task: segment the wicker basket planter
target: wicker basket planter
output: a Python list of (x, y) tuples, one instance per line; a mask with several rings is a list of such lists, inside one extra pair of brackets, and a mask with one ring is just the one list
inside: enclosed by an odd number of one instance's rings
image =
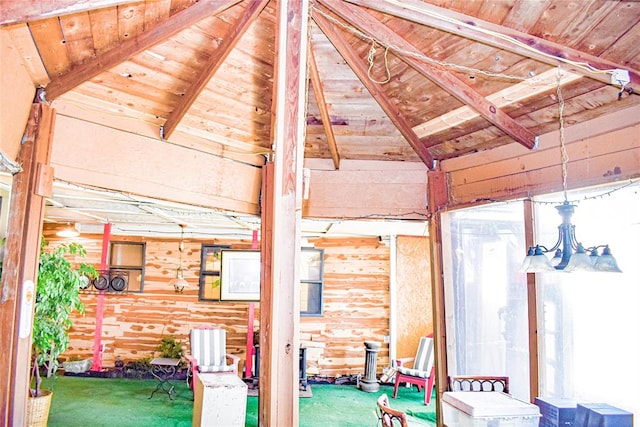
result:
[(47, 426), (53, 391), (43, 390), (41, 396), (37, 397), (29, 397), (27, 404), (27, 427), (45, 427)]
[(92, 365), (92, 359), (83, 359), (85, 360), (66, 362), (62, 362), (62, 366), (65, 372), (78, 373), (83, 373), (89, 371)]

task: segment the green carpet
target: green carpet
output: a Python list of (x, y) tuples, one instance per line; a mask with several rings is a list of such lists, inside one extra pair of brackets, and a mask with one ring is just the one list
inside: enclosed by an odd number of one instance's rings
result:
[[(151, 426), (190, 426), (192, 421), (193, 395), (184, 381), (177, 381), (175, 400), (170, 400), (166, 394), (157, 392), (151, 400), (148, 395), (155, 389), (156, 381), (149, 380), (87, 378), (59, 376), (44, 383), (47, 389), (52, 385), (54, 392), (49, 421), (49, 427), (100, 426), (138, 427)], [(313, 398), (299, 399), (300, 427), (339, 426), (346, 427), (376, 426), (375, 406), (379, 394), (386, 393), (391, 397), (394, 388), (384, 384), (377, 393), (362, 392), (353, 385), (311, 384)], [(390, 399), (392, 407), (403, 410), (409, 414), (430, 421), (435, 427), (435, 406), (434, 399), (428, 407), (423, 404), (423, 395), (416, 390), (402, 387), (397, 399)], [(247, 397), (246, 426), (257, 426), (258, 397)]]

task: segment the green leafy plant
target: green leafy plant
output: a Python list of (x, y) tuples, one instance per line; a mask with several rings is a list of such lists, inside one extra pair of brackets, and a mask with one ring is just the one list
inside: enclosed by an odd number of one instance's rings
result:
[(47, 251), (48, 242), (42, 238), (41, 245), (36, 292), (35, 310), (32, 340), (32, 383), (34, 387), (31, 391), (32, 397), (41, 396), (41, 383), (40, 368), (47, 366), (49, 372), (55, 372), (58, 365), (58, 356), (66, 350), (69, 342), (68, 330), (72, 325), (70, 315), (75, 309), (84, 314), (84, 307), (79, 295), (79, 290), (83, 281), (83, 275), (92, 278), (97, 276), (96, 269), (91, 265), (84, 263), (80, 263), (77, 268), (72, 266), (67, 256), (86, 257), (86, 251), (82, 245), (78, 243), (62, 244), (53, 250)]
[(172, 336), (162, 337), (161, 343), (158, 345), (157, 349), (160, 353), (160, 357), (167, 358), (182, 359), (183, 355), (183, 350), (182, 343)]
[(132, 378), (143, 378), (147, 376), (151, 370), (151, 360), (154, 358), (150, 355), (148, 356), (144, 356), (134, 360), (127, 362), (124, 366), (124, 370), (127, 377)]

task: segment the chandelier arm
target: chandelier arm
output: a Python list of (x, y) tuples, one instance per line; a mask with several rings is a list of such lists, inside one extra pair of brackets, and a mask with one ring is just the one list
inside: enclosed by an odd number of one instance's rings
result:
[(563, 235), (562, 226), (558, 226), (558, 237), (556, 242), (552, 248), (548, 249), (543, 246), (539, 246), (543, 248), (543, 252), (547, 253), (556, 251), (561, 245), (563, 241)]
[(575, 233), (575, 225), (571, 225), (569, 231), (571, 247), (574, 251), (577, 250), (578, 246), (580, 243), (579, 241), (578, 243)]
[(590, 252), (597, 250), (601, 248), (607, 247), (609, 245), (603, 244), (601, 245), (596, 245), (589, 247), (585, 248), (585, 251)]

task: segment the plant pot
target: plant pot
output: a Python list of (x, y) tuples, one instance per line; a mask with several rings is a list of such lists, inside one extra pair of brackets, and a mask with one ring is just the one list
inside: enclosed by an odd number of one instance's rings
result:
[(27, 404), (27, 427), (45, 427), (47, 426), (53, 391), (43, 390), (41, 396), (37, 397), (29, 397)]

